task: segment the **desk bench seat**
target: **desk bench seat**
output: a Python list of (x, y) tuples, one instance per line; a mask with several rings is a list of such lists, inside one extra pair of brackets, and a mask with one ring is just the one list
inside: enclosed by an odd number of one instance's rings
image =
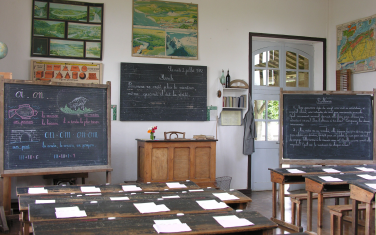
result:
[[(342, 235), (343, 233), (343, 220), (346, 220), (351, 222), (351, 218), (345, 218), (343, 215), (348, 212), (352, 211), (352, 207), (351, 203), (346, 205), (331, 205), (327, 206), (329, 210), (330, 214), (331, 226), (331, 230), (330, 234), (333, 235), (335, 234), (335, 231), (338, 231), (338, 235)], [(363, 204), (359, 204), (358, 206), (358, 210), (361, 211), (365, 211), (367, 205)], [(360, 225), (364, 226), (364, 221), (359, 221)], [(373, 210), (375, 207), (375, 205), (373, 205)], [(335, 222), (337, 219), (337, 225)]]
[[(308, 199), (307, 198), (307, 193), (302, 193), (298, 194), (287, 194), (284, 196), (289, 197), (290, 197), (291, 201), (291, 223), (298, 226), (299, 227), (301, 227), (301, 222), (302, 210), (301, 206), (303, 201)], [(339, 203), (339, 198), (345, 198), (345, 204), (348, 204), (349, 200), (350, 192), (337, 192), (335, 193), (329, 193), (323, 194), (324, 199), (329, 198), (335, 198), (335, 204), (338, 205)], [(319, 194), (315, 193), (312, 196), (313, 199), (317, 199), (318, 195)]]

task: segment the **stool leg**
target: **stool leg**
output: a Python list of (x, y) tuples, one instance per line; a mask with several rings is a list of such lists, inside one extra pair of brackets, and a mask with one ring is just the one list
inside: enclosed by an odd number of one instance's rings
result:
[(297, 204), (297, 226), (300, 227), (301, 227), (302, 210), (301, 204), (302, 202), (300, 199)]
[(291, 222), (294, 226), (295, 225), (295, 221), (296, 209), (296, 205), (295, 201), (291, 198)]
[(342, 214), (340, 214), (337, 219), (337, 226), (338, 234), (341, 235), (343, 234), (343, 218)]

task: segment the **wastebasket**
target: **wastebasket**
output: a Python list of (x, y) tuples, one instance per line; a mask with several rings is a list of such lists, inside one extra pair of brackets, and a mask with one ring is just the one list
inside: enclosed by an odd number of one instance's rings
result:
[(228, 176), (223, 176), (221, 177), (217, 177), (216, 180), (216, 186), (222, 190), (228, 190), (230, 189), (230, 185), (231, 183), (232, 177)]

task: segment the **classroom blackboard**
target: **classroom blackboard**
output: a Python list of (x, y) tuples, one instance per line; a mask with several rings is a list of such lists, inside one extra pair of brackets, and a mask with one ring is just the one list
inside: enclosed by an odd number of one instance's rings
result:
[(125, 63), (121, 63), (121, 77), (120, 100), (120, 121), (207, 121), (207, 66), (201, 66), (176, 65), (156, 64)]
[(339, 95), (295, 94), (283, 94), (283, 159), (306, 159), (329, 160), (373, 160), (373, 117), (372, 96), (368, 95)]
[(4, 105), (3, 113), (4, 121), (4, 137), (3, 170), (33, 169), (40, 168), (53, 168), (109, 165), (107, 120), (108, 110), (107, 100), (108, 85), (102, 85), (54, 85), (37, 82), (24, 83), (20, 82), (16, 83), (4, 83), (3, 101)]

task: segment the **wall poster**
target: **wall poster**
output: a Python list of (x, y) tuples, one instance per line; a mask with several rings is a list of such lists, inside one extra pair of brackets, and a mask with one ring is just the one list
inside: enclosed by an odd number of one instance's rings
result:
[(87, 63), (83, 62), (61, 61), (45, 61), (31, 60), (31, 80), (35, 81), (39, 80), (43, 81), (62, 82), (85, 83), (98, 84), (102, 84), (102, 70), (103, 64), (101, 63)]
[(198, 59), (198, 4), (150, 0), (146, 1), (138, 0), (133, 0), (132, 56), (151, 57), (194, 59)]
[(376, 26), (376, 15), (375, 15), (343, 24), (337, 26), (337, 70), (351, 69), (353, 73), (358, 73), (362, 72), (375, 71), (376, 67), (376, 36), (375, 32)]
[(31, 46), (31, 57), (38, 57), (73, 58), (75, 59), (102, 60), (103, 30), (103, 11), (104, 4), (59, 0), (33, 0)]

